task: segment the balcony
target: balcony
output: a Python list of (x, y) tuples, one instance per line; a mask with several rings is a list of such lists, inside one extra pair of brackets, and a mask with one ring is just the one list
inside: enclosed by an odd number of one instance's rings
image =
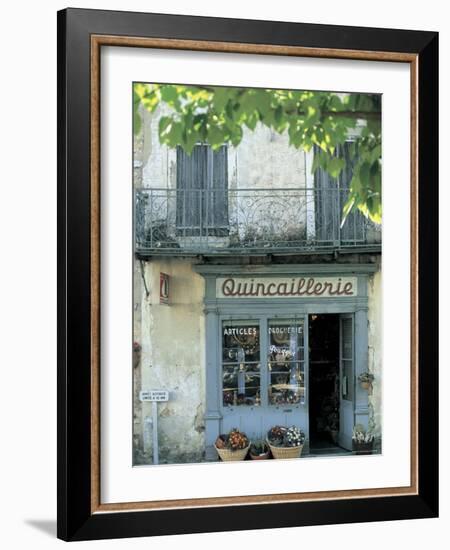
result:
[(344, 252), (379, 252), (381, 248), (381, 226), (375, 225), (358, 212), (351, 213), (342, 225), (342, 208), (349, 190), (337, 188), (318, 190), (314, 188), (262, 189), (192, 189), (140, 188), (135, 191), (135, 253), (142, 258), (160, 255), (182, 256), (205, 255), (311, 254), (337, 251)]

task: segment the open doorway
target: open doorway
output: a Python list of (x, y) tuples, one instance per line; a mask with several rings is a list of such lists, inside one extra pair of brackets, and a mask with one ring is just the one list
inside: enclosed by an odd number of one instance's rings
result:
[(340, 413), (340, 371), (339, 358), (340, 316), (336, 314), (311, 314), (309, 318), (309, 418), (310, 440), (310, 451), (315, 454), (326, 454), (339, 452), (340, 448), (338, 444)]

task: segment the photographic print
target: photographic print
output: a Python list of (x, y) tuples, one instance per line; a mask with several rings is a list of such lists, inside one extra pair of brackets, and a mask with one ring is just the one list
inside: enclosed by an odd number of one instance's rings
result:
[(427, 518), (438, 516), (437, 226), (438, 188), (438, 36), (436, 32), (96, 10), (69, 9), (58, 12), (58, 536), (65, 541)]
[(381, 94), (134, 82), (133, 87), (133, 221), (134, 225), (133, 290), (133, 466), (245, 460), (306, 459), (327, 456), (375, 455), (382, 453), (382, 341), (381, 279), (382, 267)]

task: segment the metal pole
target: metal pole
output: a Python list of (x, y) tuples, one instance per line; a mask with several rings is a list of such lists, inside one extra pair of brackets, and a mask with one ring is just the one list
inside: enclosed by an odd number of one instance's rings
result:
[(152, 428), (153, 428), (152, 432), (153, 454), (153, 464), (157, 465), (159, 462), (158, 436), (157, 414), (158, 412), (157, 405), (157, 401), (152, 401)]

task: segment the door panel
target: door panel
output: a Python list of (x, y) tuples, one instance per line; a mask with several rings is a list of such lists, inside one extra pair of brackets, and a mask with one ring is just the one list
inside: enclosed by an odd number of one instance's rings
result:
[(352, 434), (354, 423), (354, 320), (354, 314), (342, 314), (340, 317), (340, 378), (341, 382), (340, 397), (339, 437), (339, 443), (344, 449), (352, 450)]

